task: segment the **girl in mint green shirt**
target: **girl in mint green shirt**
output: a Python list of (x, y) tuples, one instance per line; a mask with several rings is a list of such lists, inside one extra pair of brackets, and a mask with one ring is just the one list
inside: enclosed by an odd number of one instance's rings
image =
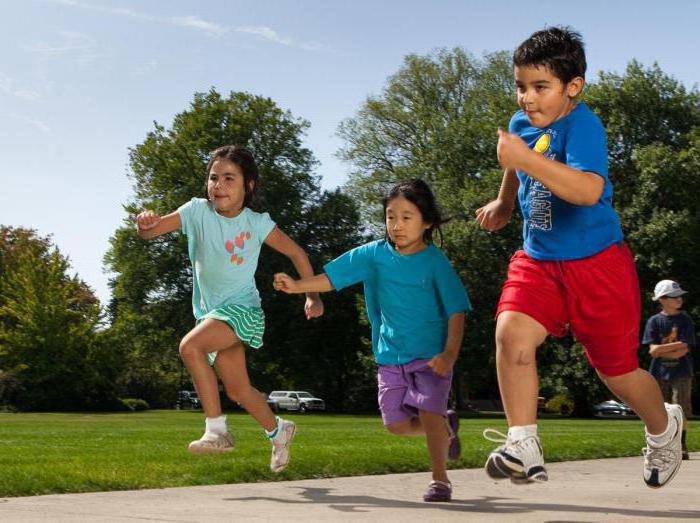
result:
[[(250, 384), (245, 363), (245, 347), (261, 348), (265, 318), (254, 278), (260, 250), (264, 243), (287, 256), (301, 277), (314, 276), (305, 251), (279, 229), (267, 213), (254, 212), (250, 207), (256, 207), (259, 175), (253, 155), (242, 146), (224, 146), (213, 152), (207, 167), (206, 198), (194, 198), (163, 218), (152, 211), (145, 211), (137, 216), (137, 228), (141, 238), (148, 239), (179, 229), (186, 235), (193, 274), (193, 311), (197, 324), (183, 339), (180, 345), (180, 354), (191, 376), (206, 415), (205, 432), (201, 438), (190, 443), (189, 451), (196, 454), (230, 452), (234, 445), (221, 409), (215, 368), (224, 385), (227, 395), (247, 410), (263, 427), (272, 443), (271, 471), (280, 472), (287, 466), (289, 459), (289, 446), (295, 434), (295, 423), (274, 416), (262, 395)], [(307, 293), (305, 314), (309, 319), (323, 315), (323, 305), (317, 293)]]

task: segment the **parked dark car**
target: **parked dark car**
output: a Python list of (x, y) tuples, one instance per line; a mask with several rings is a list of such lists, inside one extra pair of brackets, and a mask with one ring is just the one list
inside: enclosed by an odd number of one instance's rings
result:
[(598, 404), (593, 407), (593, 412), (596, 417), (605, 417), (628, 416), (634, 416), (636, 415), (632, 409), (624, 403), (614, 400), (608, 400)]
[(183, 390), (178, 392), (178, 397), (176, 405), (176, 409), (201, 409), (201, 402), (196, 392), (192, 391)]

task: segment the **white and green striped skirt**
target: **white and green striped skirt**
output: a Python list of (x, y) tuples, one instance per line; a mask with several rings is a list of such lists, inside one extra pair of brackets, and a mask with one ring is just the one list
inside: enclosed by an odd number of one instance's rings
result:
[[(219, 320), (225, 322), (231, 327), (238, 338), (245, 344), (253, 348), (257, 349), (263, 346), (263, 337), (265, 326), (265, 316), (261, 307), (251, 307), (240, 305), (228, 305), (216, 308), (206, 314), (199, 319), (198, 323), (208, 318)], [(208, 356), (210, 366), (214, 364), (217, 353), (212, 351)]]

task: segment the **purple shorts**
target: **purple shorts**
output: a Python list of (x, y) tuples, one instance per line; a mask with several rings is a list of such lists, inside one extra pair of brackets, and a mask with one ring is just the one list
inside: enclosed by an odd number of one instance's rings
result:
[(417, 411), (422, 410), (446, 415), (452, 377), (452, 371), (444, 376), (437, 375), (427, 364), (431, 359), (419, 359), (400, 365), (380, 365), (378, 371), (378, 401), (384, 425), (389, 425), (419, 416)]

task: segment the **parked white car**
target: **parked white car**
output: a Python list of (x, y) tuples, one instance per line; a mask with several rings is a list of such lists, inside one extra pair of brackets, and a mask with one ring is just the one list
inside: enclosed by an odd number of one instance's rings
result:
[(308, 392), (304, 391), (272, 391), (269, 395), (268, 401), (272, 401), (276, 402), (279, 410), (296, 411), (303, 413), (309, 411), (325, 411), (325, 401), (312, 395)]

